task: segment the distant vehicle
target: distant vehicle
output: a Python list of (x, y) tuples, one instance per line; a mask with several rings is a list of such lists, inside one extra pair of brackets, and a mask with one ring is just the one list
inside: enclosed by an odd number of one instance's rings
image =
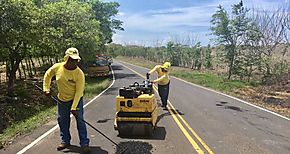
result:
[(110, 75), (111, 74), (110, 69), (110, 63), (106, 55), (100, 54), (102, 55), (96, 55), (96, 59), (90, 66), (89, 64), (88, 71), (88, 76), (93, 77), (105, 77)]

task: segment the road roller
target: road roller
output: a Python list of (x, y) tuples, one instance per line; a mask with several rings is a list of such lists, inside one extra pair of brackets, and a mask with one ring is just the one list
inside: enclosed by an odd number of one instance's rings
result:
[(119, 89), (119, 94), (116, 98), (116, 114), (114, 126), (115, 130), (117, 130), (120, 136), (152, 136), (153, 132), (155, 128), (158, 115), (157, 110), (157, 102), (155, 97), (152, 82), (151, 84), (147, 75), (147, 80), (143, 81), (140, 85), (137, 81), (127, 87), (123, 87)]

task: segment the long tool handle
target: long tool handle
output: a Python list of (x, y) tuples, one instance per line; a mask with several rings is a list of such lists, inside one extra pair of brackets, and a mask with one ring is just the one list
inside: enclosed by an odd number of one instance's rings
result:
[[(76, 118), (81, 120), (92, 128), (100, 134), (111, 142), (119, 148), (122, 149), (122, 147), (121, 147), (115, 142), (108, 137), (103, 133), (100, 131), (95, 127), (88, 122), (84, 120), (85, 119), (79, 117), (78, 115), (74, 115)], [(52, 99), (59, 104), (62, 105), (62, 103), (60, 103), (58, 99), (57, 99), (53, 96), (51, 96)], [(43, 91), (42, 88), (35, 84), (34, 84), (39, 90)], [(124, 153), (128, 148), (124, 148), (120, 153)]]

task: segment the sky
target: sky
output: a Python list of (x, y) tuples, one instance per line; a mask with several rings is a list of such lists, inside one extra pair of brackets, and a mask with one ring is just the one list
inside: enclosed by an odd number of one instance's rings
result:
[[(105, 2), (112, 1), (118, 2), (120, 5), (118, 15), (113, 18), (123, 21), (123, 25), (124, 31), (117, 31), (113, 36), (113, 43), (128, 45), (156, 46), (165, 45), (168, 41), (172, 41), (190, 45), (198, 41), (200, 41), (202, 45), (213, 44), (212, 38), (214, 38), (210, 31), (211, 22), (210, 24), (211, 17), (217, 10), (217, 6), (222, 5), (229, 13), (231, 10), (231, 6), (240, 2), (240, 0), (105, 0)], [(244, 6), (250, 9), (272, 11), (270, 10), (276, 9), (282, 5), (289, 4), (289, 0), (243, 0)]]

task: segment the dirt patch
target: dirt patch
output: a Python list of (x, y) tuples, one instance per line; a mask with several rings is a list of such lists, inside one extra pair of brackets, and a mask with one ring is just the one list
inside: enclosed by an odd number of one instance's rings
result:
[(290, 117), (290, 93), (289, 88), (290, 90), (290, 83), (282, 85), (262, 86), (260, 86), (255, 88), (251, 87), (247, 87), (242, 89), (234, 90), (234, 92), (230, 94), (233, 95), (237, 97), (252, 103), (256, 105), (275, 112), (287, 117)]

